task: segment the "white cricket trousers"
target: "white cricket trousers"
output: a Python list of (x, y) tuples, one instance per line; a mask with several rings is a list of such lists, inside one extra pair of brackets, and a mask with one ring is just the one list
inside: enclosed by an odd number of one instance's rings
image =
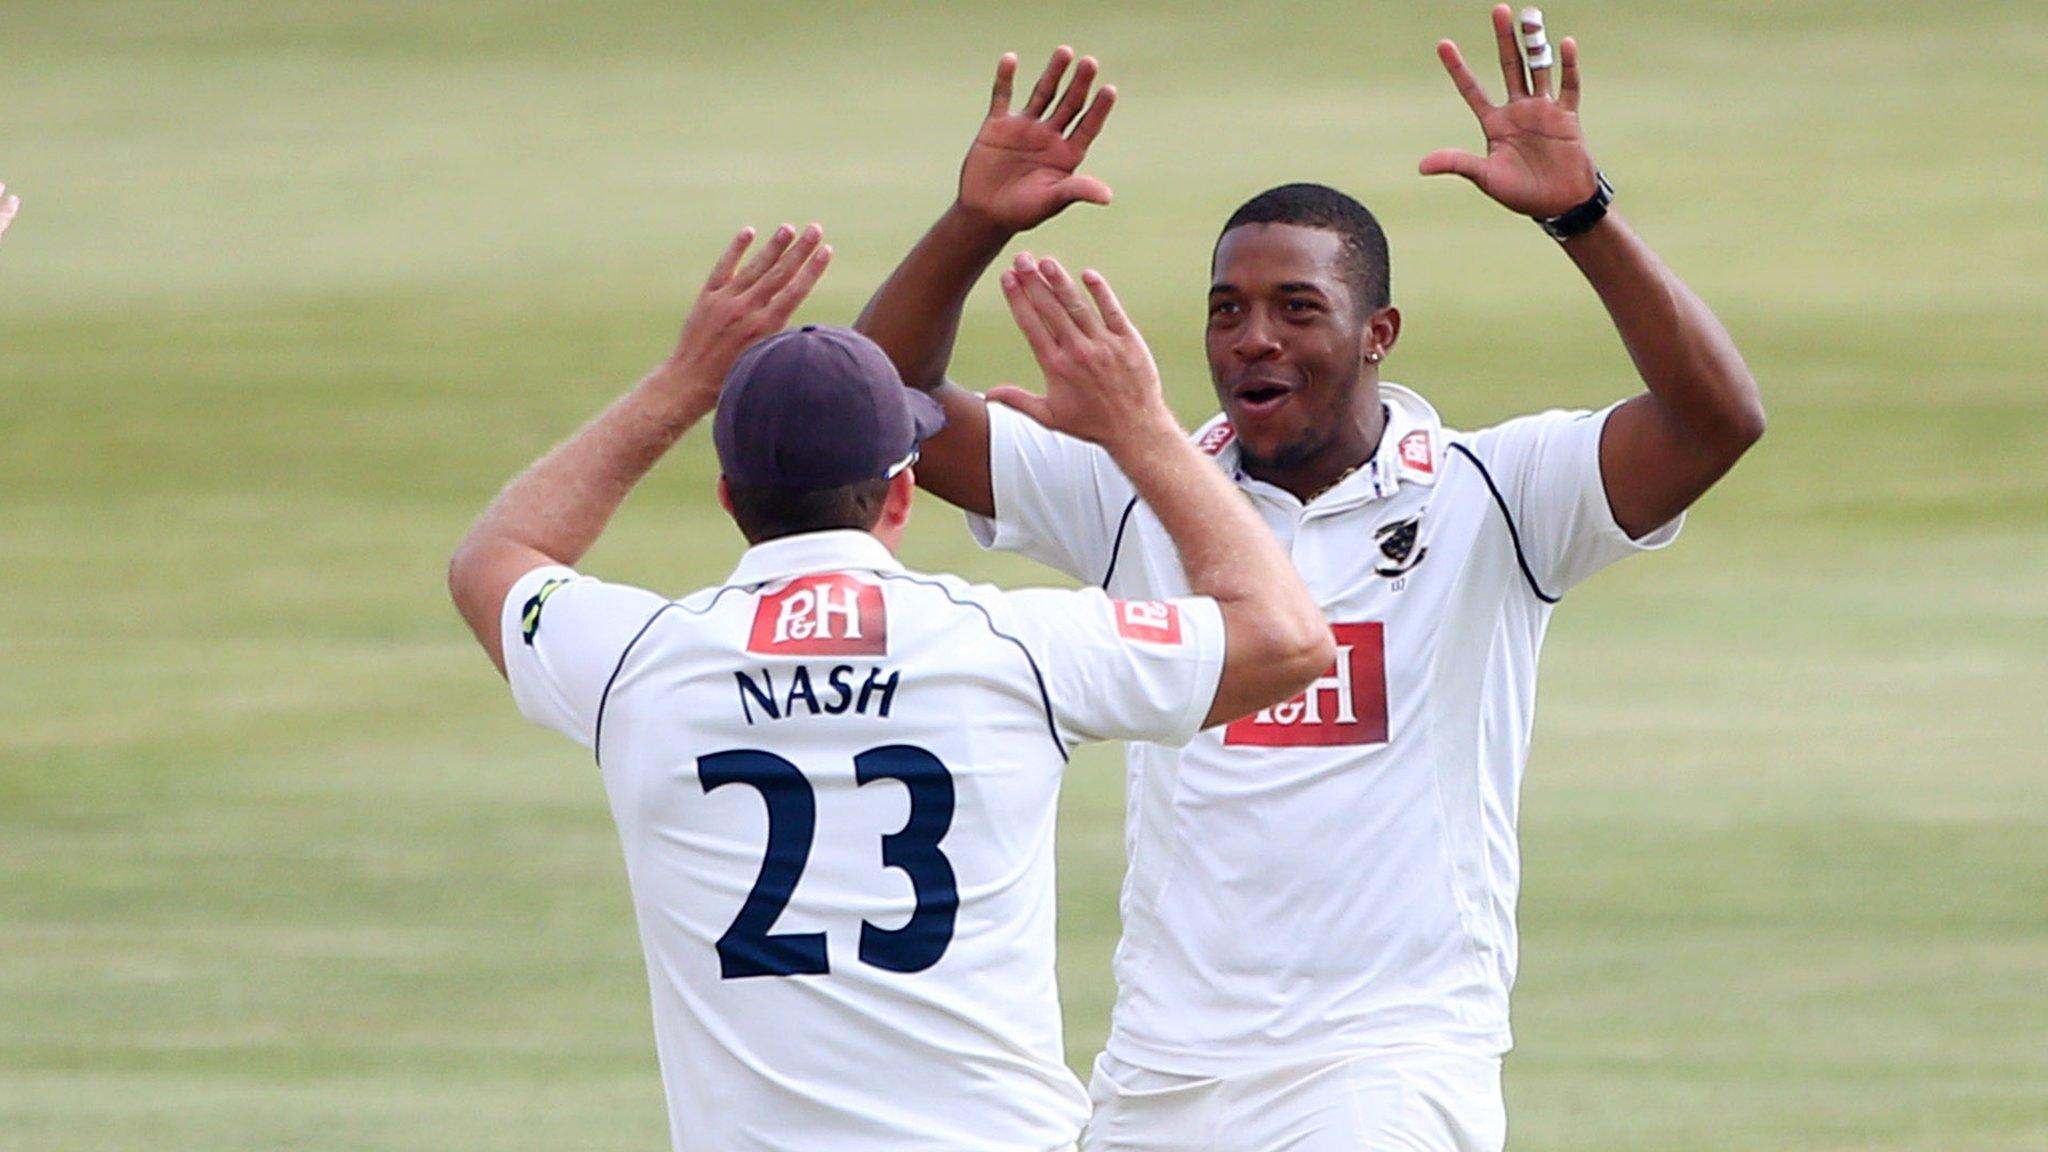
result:
[(1094, 1111), (1081, 1141), (1081, 1152), (1502, 1152), (1507, 1134), (1500, 1059), (1426, 1050), (1330, 1057), (1214, 1078), (1162, 1073), (1131, 1066), (1103, 1052), (1096, 1062), (1089, 1090)]

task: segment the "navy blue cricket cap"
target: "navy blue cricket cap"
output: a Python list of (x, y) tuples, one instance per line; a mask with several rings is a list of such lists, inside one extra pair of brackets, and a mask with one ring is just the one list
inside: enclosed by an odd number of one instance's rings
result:
[(727, 374), (714, 422), (714, 441), (724, 478), (731, 485), (799, 490), (829, 489), (864, 480), (894, 477), (914, 460), (919, 444), (945, 426), (944, 413), (928, 394), (906, 387), (885, 352), (866, 336), (845, 327), (807, 325), (765, 338), (744, 351)]

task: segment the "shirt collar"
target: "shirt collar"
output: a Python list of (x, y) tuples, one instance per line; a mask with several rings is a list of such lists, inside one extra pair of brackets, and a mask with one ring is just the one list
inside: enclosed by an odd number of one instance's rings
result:
[[(1441, 421), (1433, 406), (1412, 390), (1390, 382), (1379, 382), (1378, 387), (1387, 421), (1373, 456), (1309, 503), (1320, 507), (1335, 507), (1392, 496), (1403, 482), (1433, 486), (1439, 472), (1444, 449)], [(1241, 485), (1251, 490), (1278, 489), (1249, 477), (1241, 468), (1241, 447), (1226, 417), (1219, 414), (1195, 432), (1194, 443)]]
[(855, 530), (827, 530), (782, 537), (751, 546), (742, 557), (727, 583), (733, 585), (750, 586), (815, 572), (857, 570), (884, 572), (903, 572), (903, 566), (878, 539), (868, 532)]
[(1432, 406), (1412, 390), (1397, 384), (1382, 382), (1379, 388), (1387, 416), (1387, 422), (1372, 460), (1361, 472), (1370, 472), (1375, 498), (1394, 495), (1401, 483), (1434, 484), (1440, 468), (1443, 440), (1440, 419)]

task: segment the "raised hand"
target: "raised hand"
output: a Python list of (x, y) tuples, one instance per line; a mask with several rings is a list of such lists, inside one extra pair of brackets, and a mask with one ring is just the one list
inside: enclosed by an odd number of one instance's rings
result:
[[(1076, 202), (1109, 204), (1112, 190), (1103, 181), (1076, 173), (1114, 105), (1116, 90), (1107, 85), (1089, 95), (1099, 70), (1093, 57), (1083, 57), (1075, 64), (1073, 49), (1063, 46), (1055, 50), (1021, 110), (1011, 111), (1012, 90), (1018, 64), (1015, 54), (1005, 54), (998, 63), (988, 113), (962, 165), (958, 197), (960, 207), (1012, 233), (1031, 229)], [(1070, 63), (1074, 73), (1061, 88)]]
[(740, 263), (756, 236), (752, 227), (738, 233), (718, 259), (686, 320), (677, 347), (658, 372), (678, 374), (693, 390), (706, 390), (714, 401), (732, 364), (752, 343), (782, 330), (826, 270), (833, 250), (822, 242), (822, 229), (814, 223), (800, 233), (785, 223), (743, 268)]
[(4, 234), (17, 213), (19, 206), (19, 197), (5, 194), (5, 184), (0, 182), (0, 236)]
[(1008, 385), (990, 391), (988, 399), (1020, 410), (1047, 427), (1115, 450), (1121, 436), (1157, 430), (1162, 422), (1178, 434), (1178, 427), (1164, 399), (1156, 366), (1141, 333), (1131, 324), (1105, 278), (1091, 269), (1082, 274), (1083, 290), (1056, 260), (1021, 254), (1001, 278), (1004, 295), (1047, 381), (1044, 397)]
[(1452, 41), (1439, 41), (1438, 56), (1457, 89), (1477, 118), (1486, 140), (1486, 156), (1453, 149), (1435, 151), (1420, 161), (1423, 176), (1453, 173), (1467, 178), (1495, 201), (1517, 213), (1539, 218), (1560, 215), (1595, 195), (1597, 171), (1585, 145), (1579, 121), (1580, 81), (1576, 41), (1566, 37), (1559, 46), (1560, 78), (1553, 98), (1547, 68), (1536, 70), (1534, 88), (1522, 67), (1515, 16), (1506, 4), (1494, 7), (1492, 18), (1507, 95), (1505, 104), (1493, 105)]

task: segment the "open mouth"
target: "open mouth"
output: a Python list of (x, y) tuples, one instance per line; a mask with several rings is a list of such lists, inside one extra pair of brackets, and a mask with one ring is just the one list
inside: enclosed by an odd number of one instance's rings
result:
[(1250, 381), (1234, 389), (1233, 398), (1246, 415), (1261, 416), (1271, 413), (1284, 403), (1293, 390), (1285, 384), (1268, 381)]

